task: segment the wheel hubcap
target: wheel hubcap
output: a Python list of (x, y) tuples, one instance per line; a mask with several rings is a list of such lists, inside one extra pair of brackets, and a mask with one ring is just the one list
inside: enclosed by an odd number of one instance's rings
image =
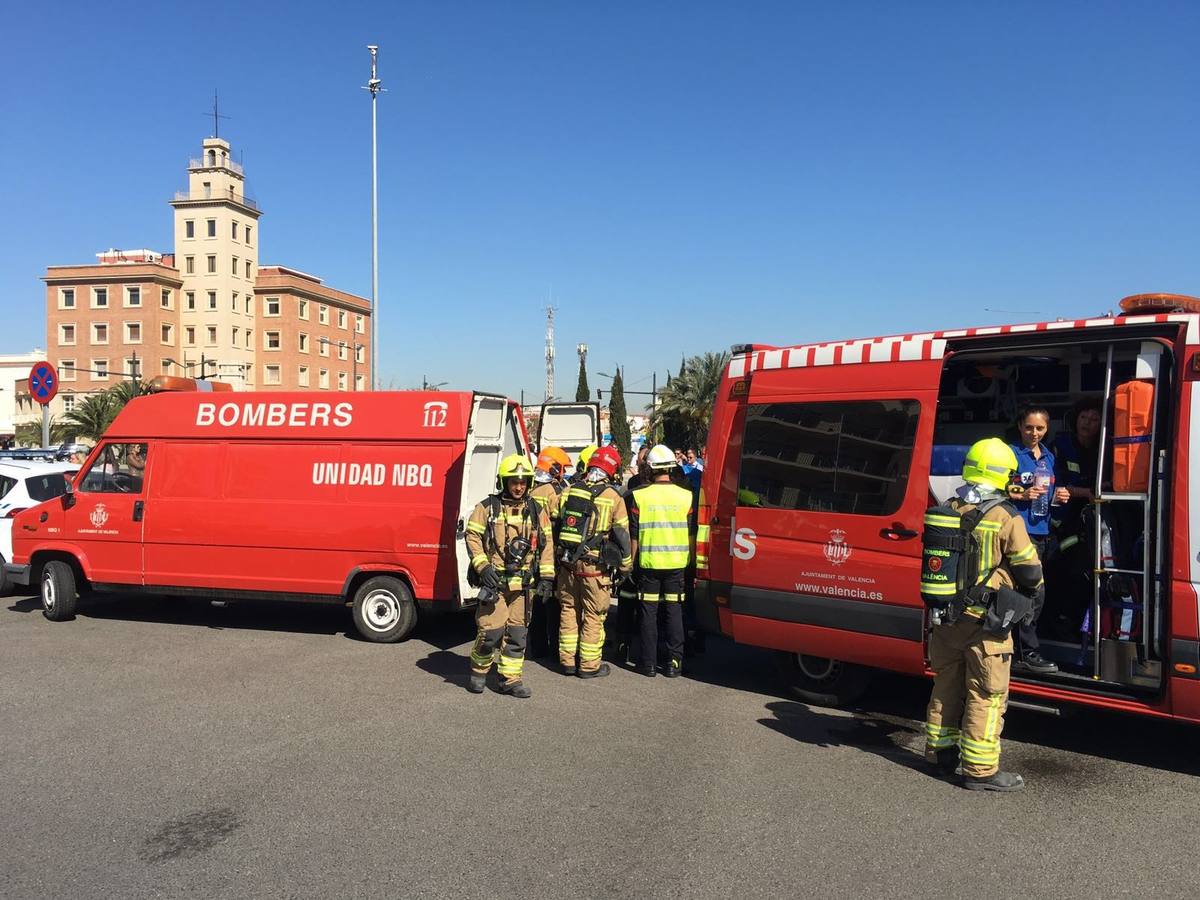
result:
[(44, 573), (42, 580), (42, 596), (44, 607), (50, 611), (54, 608), (56, 601), (54, 584), (48, 573)]
[(807, 678), (811, 680), (821, 682), (833, 680), (838, 675), (840, 667), (838, 662), (831, 659), (805, 655), (797, 654), (796, 659), (798, 669)]
[(374, 631), (385, 632), (394, 627), (400, 617), (400, 605), (396, 596), (386, 591), (374, 591), (364, 601), (362, 606), (364, 622)]

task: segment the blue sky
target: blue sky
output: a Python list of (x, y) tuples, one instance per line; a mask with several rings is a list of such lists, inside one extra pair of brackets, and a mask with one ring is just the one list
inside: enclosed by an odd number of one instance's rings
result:
[(1197, 215), (1200, 132), (1200, 3), (1018, 3), (1005, 4), (496, 2), (205, 4), (22, 4), (9, 7), (0, 41), (0, 156), (5, 214), (0, 220), (0, 353), (45, 345), (42, 275), (47, 264), (86, 263), (108, 246), (171, 249), (171, 193), (184, 186), (184, 166), (212, 125), (204, 116), (216, 87), (231, 118), (221, 129), (244, 157), (250, 190), (262, 206), (260, 260), (303, 268), (341, 289), (369, 295), (369, 161), (368, 42), (381, 45), (380, 157), (382, 377), (404, 387), (429, 381), (542, 397), (544, 305), (557, 305), (558, 391), (574, 397), (576, 342), (587, 341), (593, 390), (619, 361), (633, 387), (678, 368), (680, 357), (746, 340), (780, 344), (1102, 312), (1128, 293), (1157, 290), (1200, 293)]

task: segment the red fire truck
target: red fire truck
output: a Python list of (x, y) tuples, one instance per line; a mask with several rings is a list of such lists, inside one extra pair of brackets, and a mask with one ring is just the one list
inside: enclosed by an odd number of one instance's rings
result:
[[(743, 643), (780, 650), (795, 689), (810, 700), (831, 704), (848, 702), (861, 692), (872, 669), (927, 675), (927, 617), (919, 592), (923, 514), (962, 485), (959, 473), (966, 447), (981, 437), (1004, 437), (1021, 403), (1035, 402), (1051, 411), (1052, 431), (1070, 429), (1069, 412), (1082, 397), (1102, 408), (1092, 501), (1084, 504), (1086, 563), (1077, 573), (1082, 585), (1047, 566), (1047, 607), (1041, 618), (1042, 653), (1059, 663), (1058, 673), (1014, 676), (1015, 702), (1052, 709), (1075, 703), (1200, 723), (1200, 453), (1191, 453), (1191, 438), (1200, 421), (1200, 300), (1172, 295), (1141, 295), (1122, 301), (1122, 316), (954, 330), (779, 348), (752, 344), (735, 347), (712, 419), (701, 497), (697, 610), (703, 625)], [(1121, 434), (1120, 399), (1135, 381), (1148, 405), (1137, 435)], [(1143, 477), (1130, 477), (1130, 460)]]
[[(28, 509), (14, 521), (14, 562), (4, 569), (17, 584), (40, 584), (44, 614), (53, 621), (73, 618), (78, 591), (138, 592), (229, 600), (258, 598), (350, 604), (358, 631), (372, 642), (396, 642), (412, 631), (419, 609), (457, 609), (474, 604), (476, 590), (467, 586), (463, 523), (475, 503), (493, 490), (499, 459), (508, 454), (529, 452), (530, 446), (519, 405), (503, 396), (464, 392), (263, 393), (192, 391), (154, 393), (131, 401), (96, 445), (65, 496)], [(595, 441), (600, 420), (592, 404), (564, 404), (554, 415), (558, 436)]]

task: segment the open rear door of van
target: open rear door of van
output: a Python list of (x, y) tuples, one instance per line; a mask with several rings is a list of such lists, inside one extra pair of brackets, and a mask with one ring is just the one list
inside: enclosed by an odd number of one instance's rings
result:
[(476, 393), (473, 398), (464, 456), (463, 481), (459, 502), (459, 512), (456, 533), (456, 552), (458, 579), (458, 593), (461, 605), (473, 604), (478, 590), (469, 586), (466, 578), (470, 559), (463, 538), (466, 521), (476, 504), (495, 491), (495, 478), (504, 450), (506, 424), (508, 423), (510, 402), (506, 397)]
[(547, 446), (558, 446), (569, 454), (574, 462), (581, 450), (590, 445), (600, 443), (600, 407), (598, 403), (577, 402), (573, 403), (546, 403), (541, 406), (536, 444), (538, 451)]

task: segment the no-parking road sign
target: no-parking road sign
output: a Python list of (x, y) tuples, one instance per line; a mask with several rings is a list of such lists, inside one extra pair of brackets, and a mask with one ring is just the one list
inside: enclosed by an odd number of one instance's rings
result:
[(50, 403), (57, 393), (59, 384), (58, 374), (53, 364), (49, 362), (39, 362), (33, 366), (29, 375), (28, 384), (31, 397), (37, 402), (44, 406)]

